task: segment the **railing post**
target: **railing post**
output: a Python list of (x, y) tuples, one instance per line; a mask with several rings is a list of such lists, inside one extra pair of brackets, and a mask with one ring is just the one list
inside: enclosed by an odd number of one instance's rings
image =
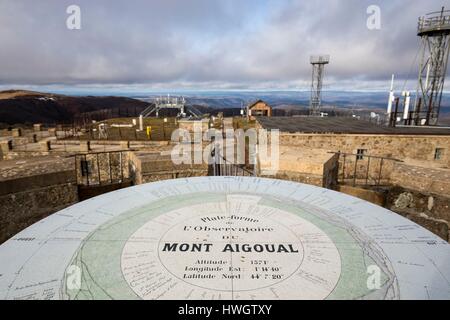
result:
[(345, 183), (345, 170), (346, 158), (346, 154), (344, 154), (343, 157), (343, 169), (342, 178), (342, 182)]
[(213, 165), (213, 176), (217, 176), (216, 171), (216, 153), (215, 146), (213, 150), (212, 149), (213, 162), (212, 167)]
[(378, 183), (378, 187), (381, 183), (381, 179), (382, 171), (383, 166), (384, 158), (381, 158), (380, 165), (379, 174)]
[(108, 157), (109, 171), (110, 182), (112, 185), (112, 171), (111, 162), (112, 164), (111, 157), (111, 153), (108, 153)]
[(84, 161), (86, 172), (87, 182), (87, 186), (89, 186), (89, 167), (87, 162), (87, 158), (85, 154), (84, 156)]
[(358, 155), (355, 155), (355, 163), (354, 170), (353, 183), (353, 187), (357, 186), (356, 185), (356, 177), (357, 169), (358, 159)]
[(96, 157), (97, 163), (98, 179), (98, 184), (101, 185), (100, 167), (99, 164), (99, 155), (97, 152)]
[(368, 183), (369, 174), (370, 164), (371, 158), (369, 155), (368, 160), (368, 162), (366, 174), (366, 182), (365, 184), (367, 187)]
[(120, 155), (120, 161), (121, 177), (121, 183), (123, 183), (123, 154), (121, 150)]

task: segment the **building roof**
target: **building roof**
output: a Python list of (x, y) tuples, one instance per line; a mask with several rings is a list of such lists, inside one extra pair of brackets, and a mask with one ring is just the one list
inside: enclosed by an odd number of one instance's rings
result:
[(259, 103), (263, 103), (265, 104), (270, 108), (269, 104), (264, 101), (260, 99), (250, 104), (248, 107), (250, 109), (255, 106), (255, 105)]
[(324, 133), (347, 134), (387, 134), (410, 135), (450, 135), (450, 128), (442, 127), (398, 127), (394, 128), (375, 124), (368, 121), (345, 117), (275, 117), (267, 118), (258, 116), (257, 120), (264, 129), (278, 129), (283, 132), (296, 133)]

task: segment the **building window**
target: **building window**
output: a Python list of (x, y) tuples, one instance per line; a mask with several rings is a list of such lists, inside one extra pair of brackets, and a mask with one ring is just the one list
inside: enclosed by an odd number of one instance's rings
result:
[(82, 159), (80, 163), (81, 169), (81, 173), (83, 177), (91, 174), (91, 170), (92, 164), (91, 166), (91, 161), (83, 160)]
[(436, 148), (435, 150), (435, 154), (434, 159), (437, 160), (442, 160), (444, 152), (444, 149), (442, 148)]
[(357, 153), (356, 159), (358, 160), (362, 160), (364, 159), (364, 155), (367, 153), (367, 149), (359, 149), (358, 148)]

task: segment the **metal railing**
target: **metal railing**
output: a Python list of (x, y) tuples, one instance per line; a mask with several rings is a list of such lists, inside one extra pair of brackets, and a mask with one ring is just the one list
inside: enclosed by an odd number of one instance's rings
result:
[[(369, 155), (362, 153), (356, 153), (330, 152), (338, 156), (338, 160), (340, 163), (337, 180), (339, 184), (344, 184), (350, 180), (353, 186), (360, 185), (369, 186), (378, 186), (382, 185), (383, 178), (385, 176), (383, 171), (388, 163), (403, 162), (403, 161), (394, 158)], [(347, 170), (349, 165), (351, 170)], [(358, 163), (361, 166), (358, 168)], [(350, 174), (346, 173), (349, 171)]]
[(450, 10), (441, 10), (443, 11), (432, 12), (423, 17), (419, 17), (418, 28), (418, 33), (424, 33), (432, 31), (449, 30), (450, 32)]
[(215, 146), (212, 150), (211, 155), (213, 159), (212, 169), (210, 172), (211, 175), (216, 176), (257, 176), (257, 166), (253, 164), (253, 170), (245, 168), (245, 165), (239, 165), (232, 162), (228, 160), (220, 153), (220, 149)]
[[(126, 170), (124, 153), (130, 150), (121, 150), (119, 151), (110, 151), (90, 153), (86, 153), (76, 154), (69, 157), (73, 157), (75, 162), (76, 176), (78, 185), (92, 186), (97, 185), (103, 185), (123, 182), (129, 178), (125, 172)], [(118, 157), (118, 161), (114, 161), (114, 156)], [(101, 155), (104, 159), (100, 160)]]

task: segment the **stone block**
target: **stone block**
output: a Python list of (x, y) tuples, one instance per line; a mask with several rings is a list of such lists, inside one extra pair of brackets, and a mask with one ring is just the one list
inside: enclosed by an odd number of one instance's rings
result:
[(50, 136), (57, 136), (57, 133), (56, 128), (50, 128), (49, 127), (48, 132)]
[(11, 149), (10, 150), (10, 146), (9, 141), (0, 141), (0, 159), (1, 159), (8, 154)]
[(121, 150), (128, 150), (130, 147), (130, 142), (128, 141), (121, 141), (120, 144)]
[(190, 132), (194, 132), (194, 128), (196, 130), (201, 130), (202, 132), (206, 132), (209, 128), (209, 121), (208, 119), (204, 119), (202, 120), (195, 120), (197, 121), (189, 120), (179, 120), (178, 123), (179, 128), (182, 129), (186, 130)]
[(338, 186), (338, 191), (364, 200), (375, 204), (380, 206), (384, 206), (386, 202), (386, 194), (385, 192), (355, 187), (345, 185), (342, 185)]
[(80, 152), (87, 152), (91, 151), (90, 141), (80, 141)]
[(45, 152), (50, 151), (51, 149), (51, 142), (48, 140), (43, 140), (45, 141), (40, 141), (39, 143), (40, 151)]
[(13, 128), (11, 131), (12, 136), (15, 137), (20, 137), (22, 136), (22, 132), (21, 128)]

